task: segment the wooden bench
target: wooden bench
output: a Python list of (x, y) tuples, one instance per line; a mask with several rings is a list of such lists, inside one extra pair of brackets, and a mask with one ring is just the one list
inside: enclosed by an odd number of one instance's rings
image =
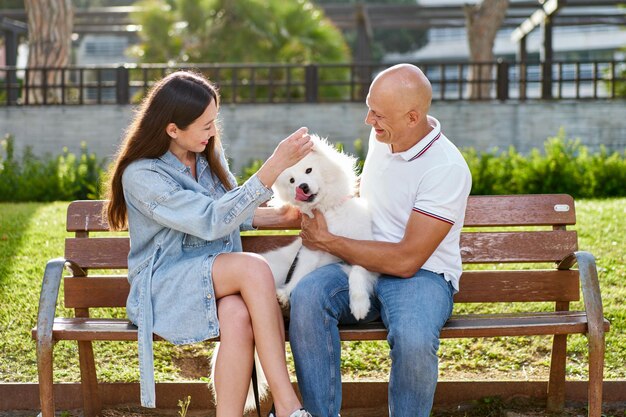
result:
[[(577, 232), (565, 228), (575, 224), (574, 200), (568, 195), (520, 195), (515, 196), (484, 196), (470, 197), (465, 222), (466, 230), (462, 233), (461, 248), (464, 264), (546, 263), (545, 269), (511, 270), (498, 265), (498, 269), (464, 271), (461, 281), (461, 290), (455, 297), (455, 303), (507, 303), (550, 302), (548, 309), (534, 310), (522, 313), (453, 315), (442, 330), (441, 338), (464, 338), (512, 336), (554, 335), (546, 406), (551, 410), (562, 409), (565, 401), (566, 347), (568, 334), (584, 334), (588, 336), (589, 360), (589, 416), (599, 417), (601, 413), (605, 334), (610, 324), (604, 319), (595, 262), (592, 254), (577, 251)], [(78, 342), (81, 379), (85, 417), (98, 415), (101, 409), (92, 345), (93, 341), (137, 341), (137, 328), (127, 320), (111, 318), (90, 318), (91, 308), (124, 307), (129, 288), (126, 276), (89, 275), (88, 270), (117, 270), (127, 268), (128, 238), (100, 233), (95, 237), (90, 237), (90, 232), (108, 232), (108, 227), (101, 217), (102, 201), (75, 201), (68, 206), (67, 230), (76, 234), (66, 239), (64, 257), (49, 261), (45, 270), (40, 299), (37, 326), (32, 333), (37, 342), (37, 349), (40, 398), (43, 417), (53, 417), (55, 409), (53, 394), (53, 346), (57, 340), (74, 340)], [(341, 327), (341, 340), (385, 340), (387, 333), (380, 322), (365, 325)], [(280, 236), (244, 236), (244, 250), (255, 251), (287, 242), (294, 237)], [(75, 309), (75, 317), (56, 317), (55, 310), (64, 269), (71, 273), (64, 278), (64, 306)], [(581, 287), (584, 301), (584, 311), (569, 311), (571, 302), (580, 300)], [(578, 270), (572, 268), (577, 262)]]

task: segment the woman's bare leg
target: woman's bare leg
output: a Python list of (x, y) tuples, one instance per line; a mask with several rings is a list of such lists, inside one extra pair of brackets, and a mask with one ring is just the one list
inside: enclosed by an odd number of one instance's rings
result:
[(254, 345), (254, 339), (250, 317), (245, 303), (240, 295), (231, 295), (220, 298), (217, 302), (218, 316), (220, 328), (220, 347), (215, 365), (214, 384), (216, 395), (219, 399), (216, 405), (216, 417), (242, 416), (249, 385), (253, 363)]
[(213, 282), (215, 294), (218, 299), (233, 294), (240, 294), (245, 303), (251, 318), (254, 335), (254, 339), (261, 363), (269, 384), (276, 409), (277, 416), (287, 416), (296, 409), (300, 408), (301, 404), (292, 387), (286, 365), (284, 334), (284, 325), (280, 313), (280, 309), (276, 297), (274, 280), (270, 269), (265, 260), (259, 255), (248, 253), (224, 253), (218, 255), (213, 265)]

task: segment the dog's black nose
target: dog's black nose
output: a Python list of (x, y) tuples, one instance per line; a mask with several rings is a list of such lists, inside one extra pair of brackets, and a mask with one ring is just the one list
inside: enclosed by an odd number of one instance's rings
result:
[(310, 189), (309, 188), (308, 184), (304, 183), (303, 183), (299, 185), (299, 187), (305, 194), (309, 194)]

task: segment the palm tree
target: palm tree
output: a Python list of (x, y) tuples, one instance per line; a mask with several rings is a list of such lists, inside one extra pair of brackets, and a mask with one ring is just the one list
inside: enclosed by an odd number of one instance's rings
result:
[[(135, 51), (141, 62), (199, 63), (269, 63), (292, 64), (323, 63), (343, 63), (349, 60), (349, 49), (340, 31), (324, 15), (322, 11), (307, 0), (236, 0), (145, 0), (138, 4), (144, 9), (133, 17), (142, 27), (141, 35), (142, 41)], [(266, 67), (257, 69), (252, 76), (250, 68), (231, 68), (208, 75), (217, 80), (235, 78), (240, 81), (253, 77), (260, 86), (236, 91), (225, 86), (221, 89), (224, 96), (235, 95), (239, 97), (254, 94), (263, 94), (267, 84), (274, 83), (280, 84), (287, 76), (287, 68), (275, 68), (271, 70)], [(348, 76), (347, 70), (330, 69), (319, 75), (321, 79), (345, 80)], [(277, 95), (298, 96), (304, 94), (303, 88), (298, 87), (285, 91), (275, 90)], [(296, 78), (302, 78), (304, 74), (289, 74)]]

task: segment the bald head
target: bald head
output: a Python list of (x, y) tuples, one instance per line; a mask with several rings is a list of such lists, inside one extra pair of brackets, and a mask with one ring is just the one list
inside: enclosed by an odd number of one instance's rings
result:
[(430, 82), (421, 70), (416, 66), (409, 64), (398, 64), (387, 69), (378, 74), (372, 83), (370, 89), (370, 93), (374, 93), (391, 98), (404, 111), (414, 110), (418, 112), (422, 115), (428, 114), (432, 98), (432, 90)]
[(432, 129), (428, 120), (428, 116), (432, 95), (431, 84), (421, 70), (414, 65), (406, 64), (399, 64), (387, 69), (379, 74), (372, 83), (366, 101), (368, 111), (365, 122), (373, 127), (378, 141), (389, 144), (394, 152), (400, 152), (408, 149), (424, 137)]

